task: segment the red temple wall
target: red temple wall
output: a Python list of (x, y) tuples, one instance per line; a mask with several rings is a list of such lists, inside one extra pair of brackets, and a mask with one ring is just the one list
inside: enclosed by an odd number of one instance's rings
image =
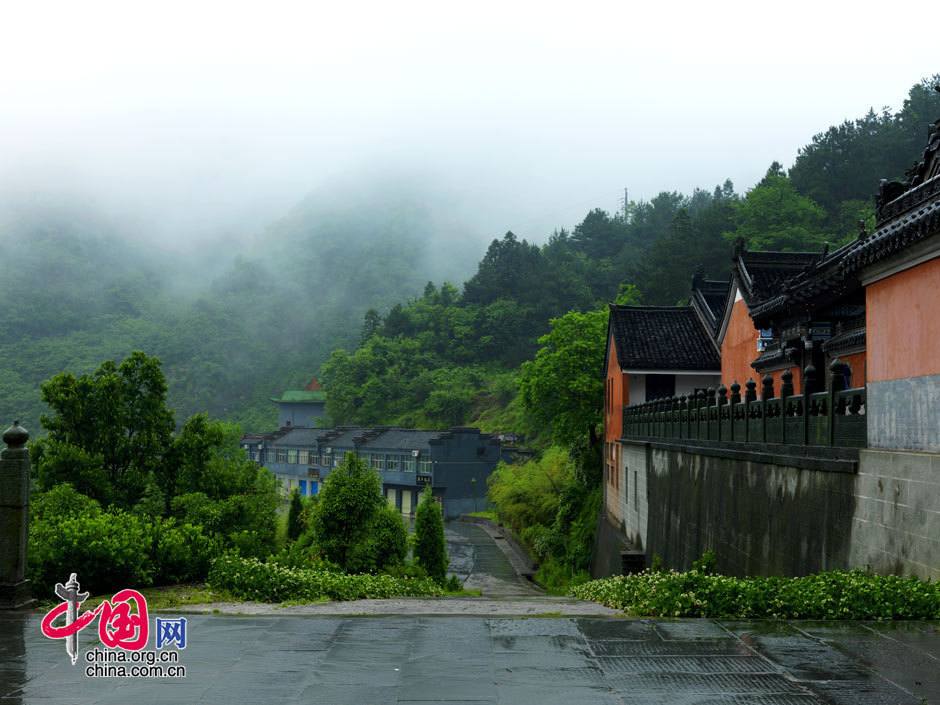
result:
[(884, 381), (919, 376), (940, 374), (940, 348), (936, 343), (940, 336), (940, 316), (937, 309), (938, 293), (940, 289), (940, 258), (936, 258), (866, 286), (866, 305), (867, 375), (868, 381)]
[(747, 380), (752, 377), (759, 384), (759, 376), (751, 365), (758, 355), (757, 342), (760, 334), (754, 326), (743, 298), (734, 302), (728, 326), (721, 347), (721, 382), (728, 388), (736, 380), (743, 388)]

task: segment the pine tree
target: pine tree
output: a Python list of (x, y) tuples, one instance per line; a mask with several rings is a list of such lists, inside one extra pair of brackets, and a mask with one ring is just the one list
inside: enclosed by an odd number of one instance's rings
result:
[(415, 540), (414, 557), (417, 564), (426, 570), (429, 576), (440, 583), (444, 582), (448, 565), (448, 559), (445, 542), (443, 520), (440, 506), (433, 497), (430, 486), (426, 486), (416, 511), (415, 524)]
[(294, 489), (291, 496), (287, 525), (287, 536), (289, 540), (295, 540), (300, 536), (303, 531), (302, 519), (303, 503), (298, 489)]

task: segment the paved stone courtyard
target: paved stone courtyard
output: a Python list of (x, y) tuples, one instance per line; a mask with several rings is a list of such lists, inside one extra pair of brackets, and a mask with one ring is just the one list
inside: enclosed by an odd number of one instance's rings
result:
[[(0, 616), (0, 703), (30, 705), (204, 703), (208, 704), (303, 703), (330, 705), (361, 705), (393, 703), (510, 703), (514, 705), (700, 704), (808, 705), (820, 703), (855, 705), (915, 705), (940, 701), (940, 635), (936, 624), (741, 623), (700, 620), (635, 620), (620, 618), (544, 618), (412, 617), (405, 615), (366, 618), (190, 616), (188, 645), (180, 660), (189, 669), (185, 679), (138, 680), (86, 678), (82, 659), (72, 667), (62, 642), (49, 641), (40, 635), (38, 615)], [(82, 653), (95, 644), (83, 634)]]
[[(172, 703), (218, 705), (301, 703), (321, 705), (382, 705), (388, 703), (440, 703), (536, 705), (690, 705), (694, 704), (773, 705), (920, 705), (940, 702), (940, 623), (790, 623), (628, 619), (597, 604), (545, 596), (515, 573), (507, 551), (477, 526), (452, 524), (447, 529), (452, 572), (483, 591), (483, 598), (420, 600), (370, 600), (285, 607), (244, 603), (188, 608), (188, 646), (180, 655), (188, 676), (184, 679), (139, 680), (86, 678), (82, 659), (73, 667), (61, 641), (52, 642), (39, 633), (40, 614), (0, 614), (0, 705), (160, 705)], [(96, 645), (93, 629), (82, 631), (80, 649), (83, 654)]]

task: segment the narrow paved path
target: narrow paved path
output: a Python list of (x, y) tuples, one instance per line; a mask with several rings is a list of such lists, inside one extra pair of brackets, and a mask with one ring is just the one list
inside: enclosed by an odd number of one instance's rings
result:
[(456, 521), (446, 524), (445, 532), (450, 560), (450, 572), (458, 576), (466, 589), (480, 589), (483, 597), (497, 598), (512, 597), (529, 597), (543, 594), (542, 590), (521, 575), (507, 553), (511, 547), (497, 545), (498, 538), (477, 524)]

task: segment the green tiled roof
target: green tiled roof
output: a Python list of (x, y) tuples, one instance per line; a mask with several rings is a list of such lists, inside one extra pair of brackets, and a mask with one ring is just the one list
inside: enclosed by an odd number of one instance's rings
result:
[(282, 403), (297, 403), (326, 402), (326, 393), (322, 391), (292, 390), (284, 391), (281, 398), (271, 398), (272, 401)]

